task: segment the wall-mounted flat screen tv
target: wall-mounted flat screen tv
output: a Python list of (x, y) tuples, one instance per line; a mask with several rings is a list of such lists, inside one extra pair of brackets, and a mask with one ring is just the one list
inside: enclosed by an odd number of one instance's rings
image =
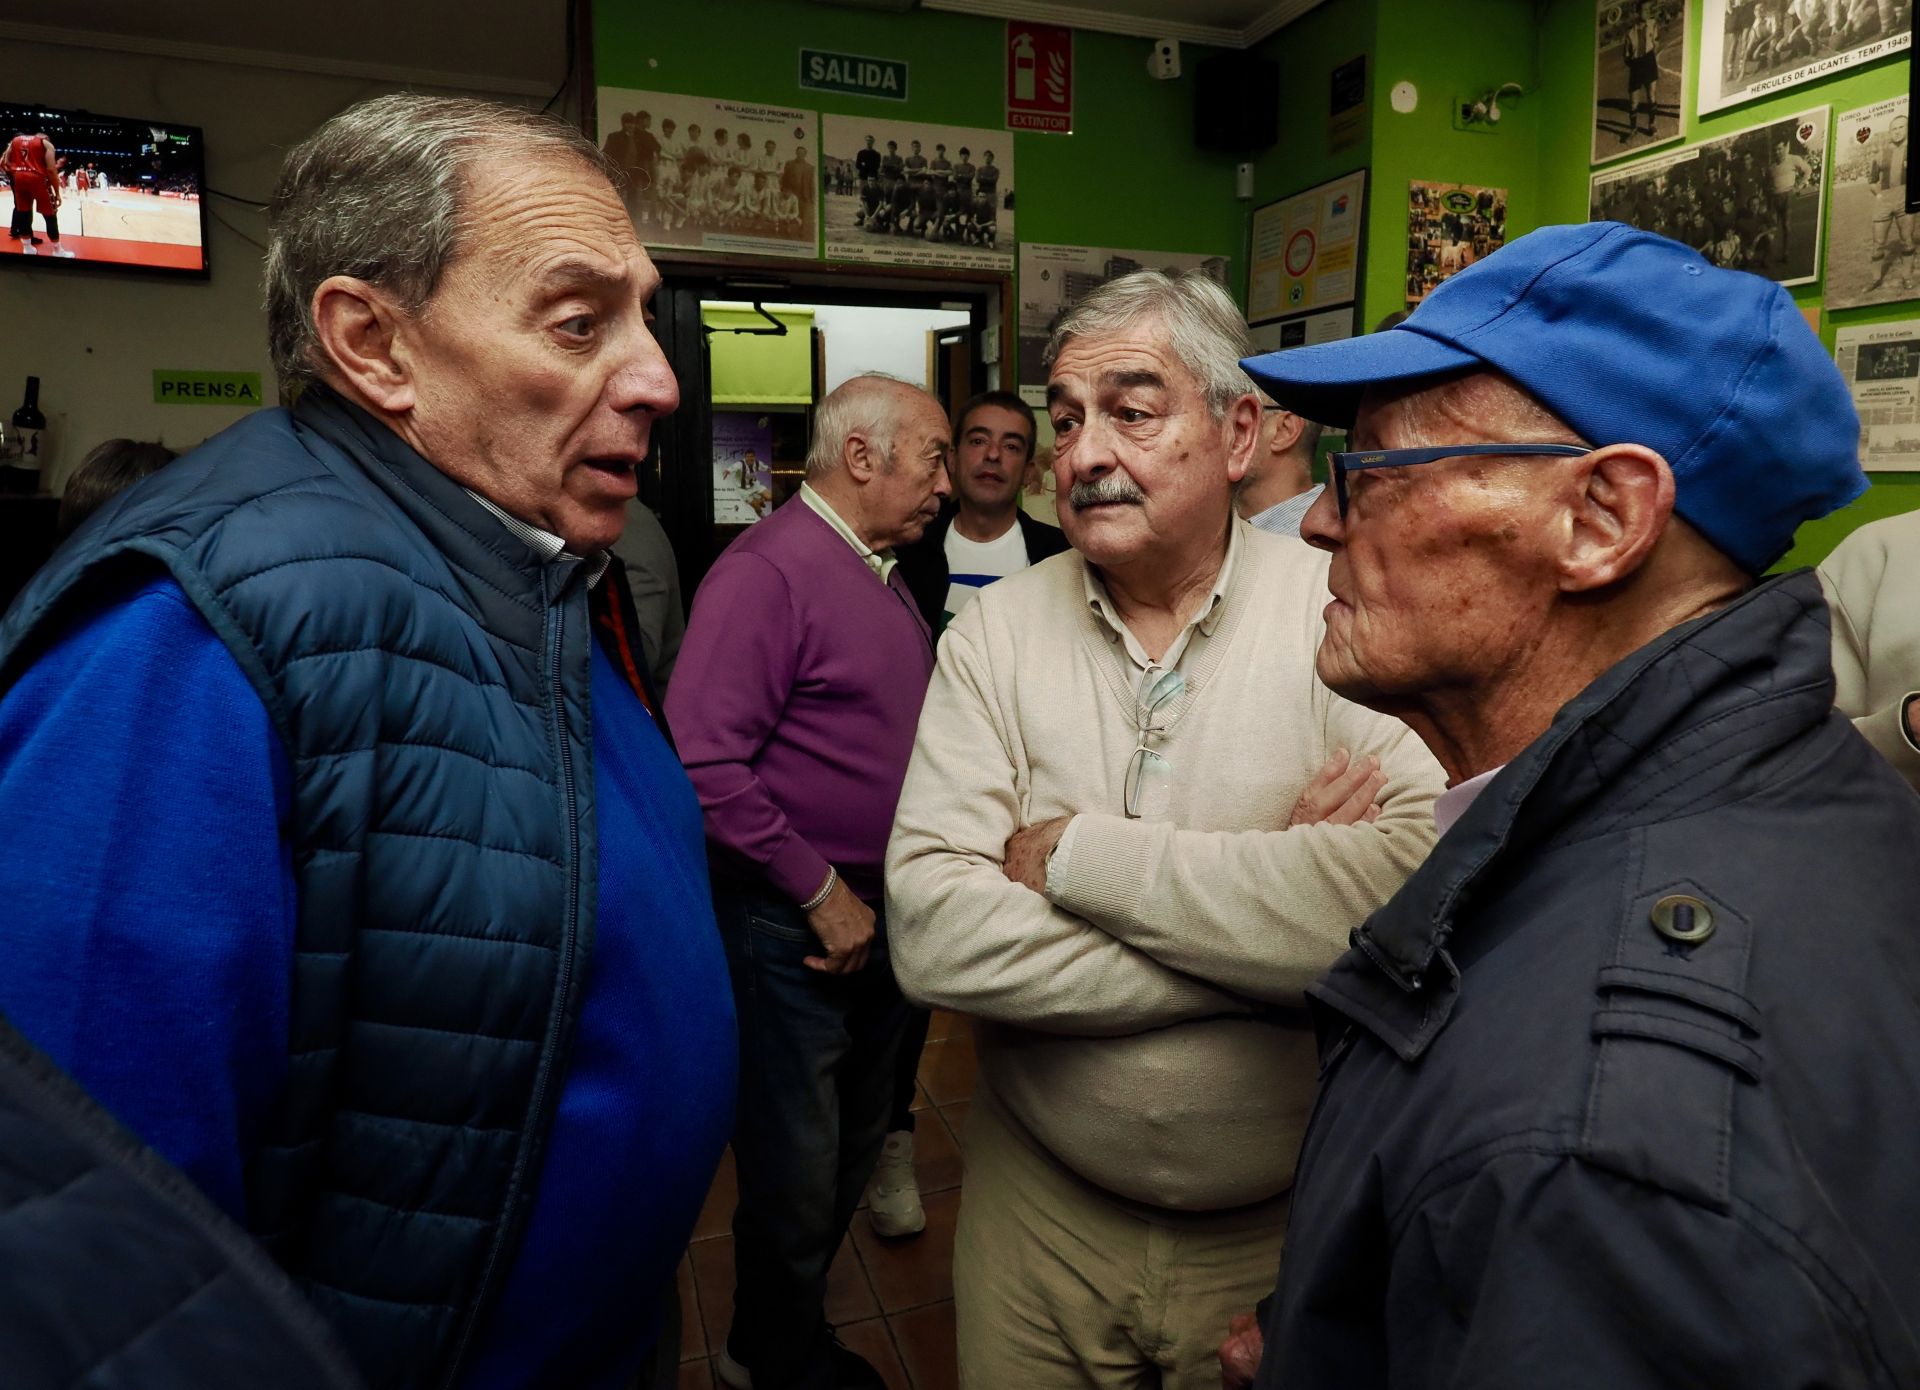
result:
[(0, 101), (0, 210), (10, 217), (5, 237), (0, 237), (0, 263), (119, 268), (204, 278), (208, 275), (203, 132), (197, 127)]

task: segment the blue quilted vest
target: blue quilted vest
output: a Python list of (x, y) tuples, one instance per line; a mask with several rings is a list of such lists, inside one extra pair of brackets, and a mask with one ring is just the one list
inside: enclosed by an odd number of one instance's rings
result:
[(578, 562), (543, 563), (455, 484), (370, 417), (326, 389), (309, 390), (294, 409), (256, 412), (102, 509), (27, 587), (0, 626), (0, 693), (78, 610), (116, 592), (129, 576), (165, 568), (225, 643), (270, 712), (293, 770), (292, 832), (298, 913), (288, 1081), (272, 1128), (248, 1172), (248, 1223), (334, 1325), (375, 1387), (448, 1385), (455, 1378), (478, 1315), (510, 1263), (526, 1223), (577, 1013), (594, 924), (597, 872), (590, 726), (588, 597)]

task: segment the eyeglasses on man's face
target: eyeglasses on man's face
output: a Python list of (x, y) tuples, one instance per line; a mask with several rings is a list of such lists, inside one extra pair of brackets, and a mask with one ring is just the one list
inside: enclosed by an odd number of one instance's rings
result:
[(1582, 457), (1594, 451), (1591, 445), (1532, 443), (1485, 443), (1481, 444), (1456, 444), (1427, 447), (1329, 453), (1330, 469), (1339, 516), (1344, 522), (1349, 512), (1349, 493), (1347, 475), (1348, 471), (1421, 465), (1449, 458), (1469, 456), (1497, 456)]

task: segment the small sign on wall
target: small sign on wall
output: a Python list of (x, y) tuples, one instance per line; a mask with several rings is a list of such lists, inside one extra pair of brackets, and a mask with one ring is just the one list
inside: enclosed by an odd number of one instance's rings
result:
[(1072, 31), (1064, 27), (1010, 19), (1007, 24), (1007, 129), (1072, 134)]
[(155, 369), (153, 373), (154, 399), (156, 404), (222, 405), (253, 409), (265, 404), (260, 373)]
[(803, 89), (828, 91), (905, 102), (908, 98), (908, 64), (904, 61), (802, 48), (799, 53), (799, 86)]

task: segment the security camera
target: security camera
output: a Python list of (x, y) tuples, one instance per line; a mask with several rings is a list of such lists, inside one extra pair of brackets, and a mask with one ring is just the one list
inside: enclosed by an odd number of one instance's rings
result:
[(1172, 80), (1180, 77), (1181, 71), (1179, 41), (1171, 39), (1154, 40), (1148, 59), (1148, 73), (1158, 80)]

